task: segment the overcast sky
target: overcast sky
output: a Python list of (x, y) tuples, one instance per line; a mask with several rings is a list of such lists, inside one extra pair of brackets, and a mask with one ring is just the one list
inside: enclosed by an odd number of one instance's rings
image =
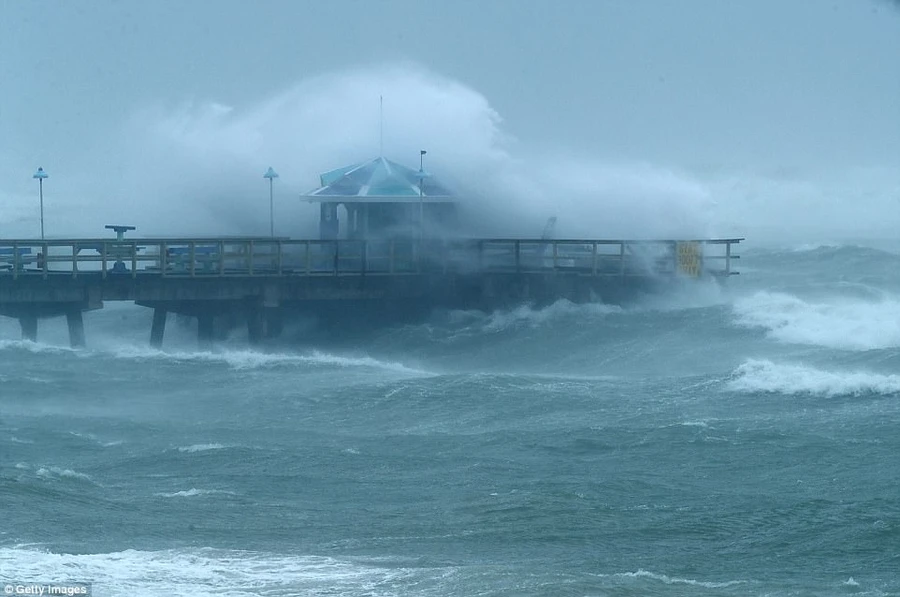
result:
[[(611, 162), (632, 161), (691, 171), (750, 170), (772, 174), (870, 168), (890, 170), (900, 164), (900, 6), (887, 0), (567, 0), (407, 0), (111, 1), (0, 0), (0, 210), (0, 226), (27, 218), (11, 204), (33, 190), (30, 175), (38, 164), (47, 168), (57, 189), (67, 185), (76, 203), (136, 164), (121, 164), (124, 154), (133, 162), (144, 141), (133, 127), (136, 118), (151, 109), (166, 123), (186, 105), (220, 106), (234, 118), (251, 115), (297, 88), (329, 87), (340, 73), (356, 73), (374, 80), (364, 101), (374, 105), (380, 92), (399, 107), (398, 94), (416, 98), (416, 80), (447, 91), (447, 103), (460, 95), (482, 99), (494, 132), (523, 154), (548, 151)], [(430, 117), (448, 119), (434, 92), (416, 101), (423, 109), (391, 113), (389, 127), (413, 130)], [(297, 188), (315, 186), (315, 178), (298, 164), (312, 158), (288, 155), (284, 143), (259, 163), (276, 161), (285, 176), (296, 167)], [(369, 158), (375, 146), (357, 149), (350, 134), (339, 157)], [(398, 87), (397, 68), (419, 73)], [(292, 130), (281, 133), (299, 138), (312, 132)], [(337, 101), (333, 110), (359, 110)], [(307, 126), (299, 116), (284, 125)], [(428, 146), (440, 146), (432, 128)]]

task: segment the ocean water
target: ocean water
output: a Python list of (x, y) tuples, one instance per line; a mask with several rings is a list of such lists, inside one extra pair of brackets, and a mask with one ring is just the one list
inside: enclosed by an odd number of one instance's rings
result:
[(62, 321), (43, 322), (39, 344), (20, 342), (15, 321), (0, 321), (0, 580), (25, 582), (91, 581), (95, 595), (338, 596), (439, 595), (521, 596), (680, 595), (900, 595), (900, 254), (857, 246), (744, 250), (740, 275), (724, 288), (701, 282), (624, 306), (558, 304), (487, 313), (464, 311), (436, 313), (427, 321), (353, 333), (316, 331), (304, 320), (290, 323), (282, 339), (252, 351), (239, 330), (212, 352), (198, 352), (191, 325), (170, 320), (164, 352), (147, 348), (150, 312), (130, 305), (111, 305), (86, 317), (89, 350), (69, 351)]

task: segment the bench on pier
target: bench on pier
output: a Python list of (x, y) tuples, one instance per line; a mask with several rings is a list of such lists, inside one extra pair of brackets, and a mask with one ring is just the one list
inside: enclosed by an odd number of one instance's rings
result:
[[(83, 251), (93, 251), (102, 256), (106, 250), (105, 258), (109, 266), (108, 271), (115, 273), (123, 273), (129, 271), (128, 267), (125, 263), (131, 263), (135, 258), (140, 256), (140, 252), (147, 248), (139, 245), (134, 245), (126, 241), (119, 243), (115, 241), (108, 241), (106, 242), (83, 242), (73, 243), (74, 252), (81, 258)], [(93, 261), (98, 260), (98, 258), (88, 255), (86, 260)]]
[(0, 250), (0, 271), (10, 271), (16, 266), (16, 255), (18, 258), (18, 270), (21, 271), (24, 269), (24, 265), (33, 261), (31, 258), (22, 259), (32, 254), (32, 249), (29, 247), (2, 247)]
[[(202, 245), (193, 247), (193, 258), (195, 270), (204, 273), (214, 273), (218, 271), (219, 261), (219, 251), (218, 246)], [(191, 270), (191, 247), (183, 247), (170, 247), (166, 249), (166, 257), (167, 269), (183, 272)]]

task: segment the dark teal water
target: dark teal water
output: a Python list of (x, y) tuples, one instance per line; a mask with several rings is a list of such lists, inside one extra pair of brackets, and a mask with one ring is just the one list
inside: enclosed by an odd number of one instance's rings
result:
[(95, 595), (900, 595), (900, 257), (871, 249), (847, 247), (744, 252), (743, 275), (723, 291), (706, 283), (624, 308), (561, 302), (544, 309), (437, 313), (426, 323), (357, 334), (325, 335), (297, 321), (279, 342), (251, 352), (240, 332), (214, 352), (196, 352), (191, 329), (170, 322), (166, 352), (148, 350), (149, 312), (116, 304), (88, 316), (89, 351), (67, 350), (62, 321), (43, 325), (40, 344), (19, 343), (13, 320), (0, 321), (0, 579), (29, 582), (73, 580), (94, 583)]

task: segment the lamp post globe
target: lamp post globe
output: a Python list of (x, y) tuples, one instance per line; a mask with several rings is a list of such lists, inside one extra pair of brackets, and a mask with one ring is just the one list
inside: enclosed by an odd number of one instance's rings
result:
[(269, 180), (270, 192), (270, 236), (274, 238), (274, 212), (273, 189), (273, 183), (274, 179), (279, 177), (272, 167), (269, 167), (264, 174), (263, 177)]
[(37, 171), (33, 174), (33, 179), (37, 179), (39, 183), (40, 210), (41, 230), (41, 239), (44, 240), (44, 221), (43, 198), (43, 194), (42, 190), (43, 180), (49, 176), (42, 167), (38, 167)]

